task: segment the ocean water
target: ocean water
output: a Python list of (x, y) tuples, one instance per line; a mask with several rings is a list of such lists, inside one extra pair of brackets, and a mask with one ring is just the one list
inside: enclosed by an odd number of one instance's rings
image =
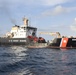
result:
[(0, 49), (0, 75), (76, 75), (76, 49), (28, 49), (24, 46), (1, 46)]

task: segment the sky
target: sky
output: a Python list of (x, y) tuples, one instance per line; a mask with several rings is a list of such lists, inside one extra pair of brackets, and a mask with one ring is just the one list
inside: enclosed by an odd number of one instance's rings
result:
[[(66, 36), (76, 36), (76, 0), (0, 0), (0, 34), (4, 34), (9, 31), (11, 30), (12, 26), (16, 25), (14, 24), (18, 25), (22, 25), (23, 23), (22, 18), (25, 17), (29, 19), (29, 25), (32, 26), (36, 27), (38, 28), (38, 32), (60, 32), (63, 37), (63, 35)], [(44, 37), (48, 39), (48, 38), (52, 37), (48, 35), (43, 35)], [(40, 35), (38, 34), (38, 36), (42, 36)], [(50, 37), (47, 37), (48, 36)]]

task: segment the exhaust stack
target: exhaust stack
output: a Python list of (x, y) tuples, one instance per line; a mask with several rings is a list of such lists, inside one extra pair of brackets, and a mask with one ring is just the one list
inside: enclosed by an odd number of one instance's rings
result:
[(27, 26), (28, 26), (28, 19), (27, 18), (23, 18), (24, 25)]

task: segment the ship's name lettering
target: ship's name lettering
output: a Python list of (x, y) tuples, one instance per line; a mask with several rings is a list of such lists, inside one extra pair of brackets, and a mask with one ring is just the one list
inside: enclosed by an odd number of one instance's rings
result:
[(20, 40), (20, 42), (26, 42), (26, 40)]
[(18, 42), (18, 40), (9, 40), (9, 42)]
[(72, 39), (72, 41), (76, 41), (76, 39)]
[(26, 42), (26, 40), (9, 40), (9, 42)]

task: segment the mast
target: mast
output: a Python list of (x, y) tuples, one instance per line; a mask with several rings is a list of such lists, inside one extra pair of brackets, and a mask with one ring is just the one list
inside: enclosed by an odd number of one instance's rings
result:
[(28, 19), (24, 17), (23, 20), (25, 26), (28, 26), (28, 22), (29, 20)]

